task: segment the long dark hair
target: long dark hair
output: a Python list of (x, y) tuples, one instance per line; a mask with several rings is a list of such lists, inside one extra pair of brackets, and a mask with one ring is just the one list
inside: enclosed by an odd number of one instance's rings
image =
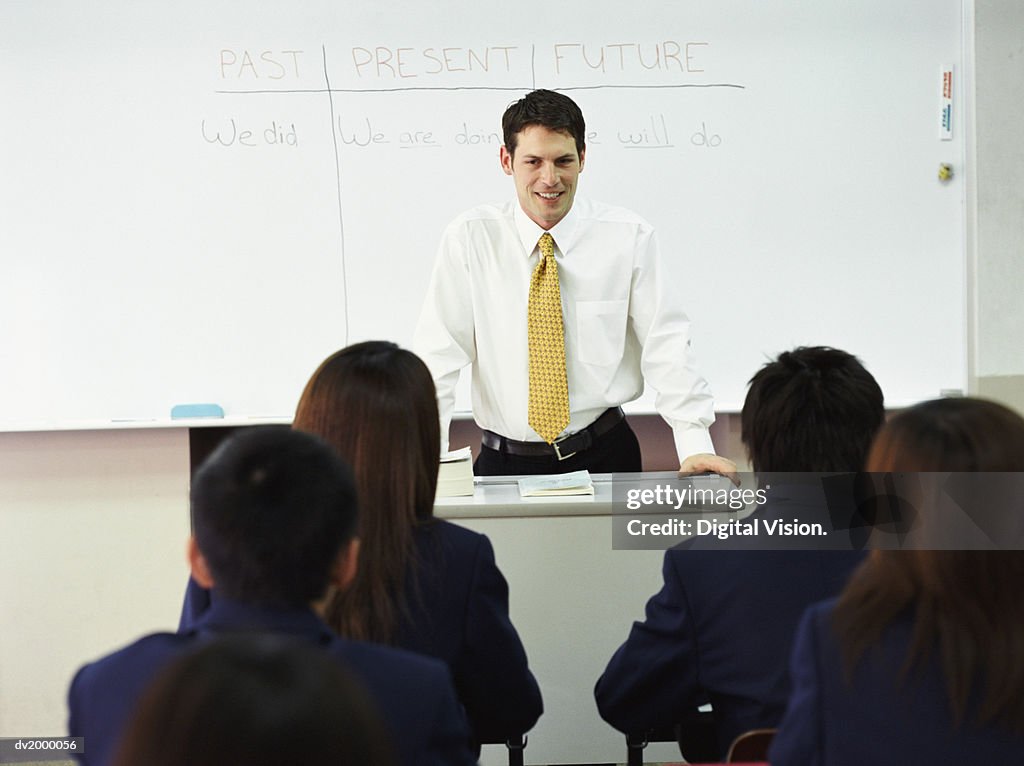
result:
[[(970, 705), (978, 704), (974, 717), (978, 723), (995, 722), (1015, 732), (1024, 732), (1024, 612), (1024, 550), (875, 550), (842, 593), (834, 613), (834, 626), (838, 632), (848, 675), (895, 618), (910, 613), (915, 628), (902, 675), (937, 651), (955, 723), (963, 723)], [(868, 457), (868, 471), (1016, 472), (1024, 470), (1024, 419), (1007, 408), (990, 401), (969, 398), (928, 401), (896, 415), (878, 434)], [(1006, 513), (1021, 512), (1007, 507)]]
[(361, 552), (356, 578), (346, 591), (331, 594), (324, 617), (342, 636), (385, 643), (391, 642), (397, 622), (405, 607), (404, 596), (414, 557), (413, 527), (432, 518), (440, 454), (440, 431), (435, 388), (429, 370), (415, 354), (387, 341), (370, 341), (349, 346), (326, 359), (308, 381), (297, 408), (293, 427), (319, 436), (333, 446), (353, 468), (359, 496)]

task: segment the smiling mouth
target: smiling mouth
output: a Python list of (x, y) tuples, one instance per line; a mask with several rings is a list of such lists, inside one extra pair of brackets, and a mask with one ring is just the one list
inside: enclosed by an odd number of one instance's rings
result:
[(558, 199), (564, 192), (536, 192), (537, 195), (546, 200), (552, 201)]

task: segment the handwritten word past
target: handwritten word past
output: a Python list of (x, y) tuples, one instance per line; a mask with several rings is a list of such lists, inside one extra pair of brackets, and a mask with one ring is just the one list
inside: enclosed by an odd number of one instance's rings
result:
[(247, 50), (221, 49), (219, 59), (221, 79), (249, 79), (258, 80), (262, 78), (273, 80), (296, 79), (300, 78), (300, 59), (305, 51), (298, 50), (265, 50), (251, 53)]

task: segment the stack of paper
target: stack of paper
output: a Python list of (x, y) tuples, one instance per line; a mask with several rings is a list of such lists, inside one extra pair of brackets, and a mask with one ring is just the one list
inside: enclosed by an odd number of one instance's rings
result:
[(522, 497), (533, 497), (567, 495), (594, 495), (594, 489), (589, 471), (583, 470), (564, 474), (533, 476), (518, 479), (519, 492)]
[(455, 451), (446, 453), (441, 456), (436, 497), (470, 496), (474, 494), (474, 486), (471, 448), (467, 446)]

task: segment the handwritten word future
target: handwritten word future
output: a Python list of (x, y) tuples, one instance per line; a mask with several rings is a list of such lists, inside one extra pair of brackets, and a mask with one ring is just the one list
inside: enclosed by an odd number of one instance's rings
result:
[(590, 70), (624, 72), (646, 70), (663, 70), (689, 73), (704, 72), (696, 56), (709, 43), (699, 42), (687, 42), (683, 46), (673, 40), (647, 46), (637, 43), (621, 43), (592, 47), (581, 43), (560, 43), (553, 46), (555, 70), (560, 75), (564, 70), (583, 65)]

